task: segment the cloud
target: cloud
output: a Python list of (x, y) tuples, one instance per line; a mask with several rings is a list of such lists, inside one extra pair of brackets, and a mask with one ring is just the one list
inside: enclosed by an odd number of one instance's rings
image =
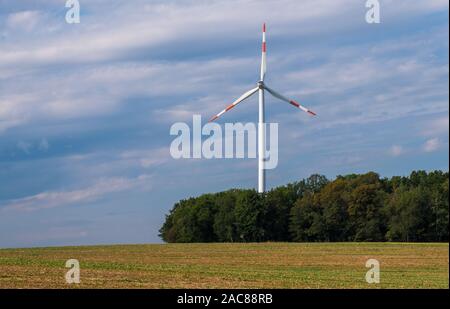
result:
[[(334, 96), (333, 104), (327, 102), (326, 113), (340, 113), (337, 121), (340, 125), (343, 121), (358, 123), (362, 122), (383, 120), (403, 117), (408, 114), (423, 114), (447, 110), (448, 91), (444, 86), (444, 81), (448, 79), (448, 64), (434, 63), (421, 58), (420, 55), (410, 56), (406, 55), (410, 50), (405, 49), (403, 55), (392, 55), (388, 53), (381, 55), (376, 55), (369, 52), (362, 56), (364, 47), (338, 51), (338, 55), (316, 67), (300, 70), (287, 74), (284, 82), (290, 89), (295, 89), (295, 85), (302, 85), (302, 90), (296, 91), (291, 91), (291, 95), (302, 97), (314, 96), (329, 97)], [(416, 103), (411, 105), (409, 99)], [(384, 42), (378, 45), (388, 44)]]
[[(200, 1), (186, 1), (181, 4), (176, 1), (155, 1), (151, 3), (147, 1), (136, 1), (131, 4), (116, 3), (111, 5), (101, 2), (85, 3), (81, 5), (81, 12), (88, 9), (91, 14), (83, 16), (83, 20), (76, 28), (60, 25), (59, 30), (49, 37), (44, 34), (28, 42), (20, 42), (19, 46), (13, 45), (0, 51), (0, 65), (8, 65), (70, 63), (80, 63), (111, 60), (122, 57), (126, 53), (145, 48), (151, 49), (178, 45), (183, 50), (188, 42), (190, 48), (210, 42), (210, 48), (214, 43), (232, 37), (237, 41), (248, 39), (264, 20), (277, 25), (271, 35), (299, 36), (318, 35), (325, 33), (347, 30), (361, 25), (365, 13), (363, 4), (356, 3), (352, 0), (331, 1), (323, 0), (311, 0), (303, 1), (281, 0), (260, 2), (255, 0), (235, 0), (206, 2)], [(405, 0), (397, 0), (384, 4), (384, 15), (393, 18), (401, 16), (411, 18), (415, 15), (444, 10), (448, 4), (443, 1), (432, 1), (428, 4), (423, 1), (412, 2)], [(33, 10), (11, 14), (12, 24), (30, 24), (29, 15), (38, 15)], [(63, 22), (64, 10), (53, 18)], [(297, 27), (292, 27), (293, 22), (298, 23)], [(35, 48), (28, 48), (30, 44)]]
[(22, 11), (9, 14), (6, 19), (6, 26), (11, 29), (15, 29), (24, 30), (29, 32), (35, 28), (41, 18), (41, 13), (38, 11), (33, 11), (27, 10), (29, 11)]
[[(4, 91), (2, 96), (0, 93), (0, 135), (9, 128), (23, 124), (27, 118), (27, 111), (22, 111), (21, 104), (26, 104), (26, 99), (24, 96), (10, 92)], [(6, 95), (9, 99), (4, 99)]]
[[(132, 62), (116, 63), (74, 68), (73, 72), (44, 74), (38, 79), (34, 79), (32, 74), (5, 81), (9, 86), (0, 96), (0, 134), (17, 125), (26, 125), (30, 123), (55, 122), (62, 119), (82, 119), (96, 117), (108, 116), (126, 106), (133, 97), (146, 98), (148, 109), (153, 109), (152, 114), (156, 113), (154, 119), (161, 120), (173, 115), (170, 111), (194, 111), (198, 113), (212, 111), (213, 105), (203, 97), (197, 97), (201, 94), (211, 93), (223, 83), (230, 83), (231, 73), (238, 74), (242, 70), (251, 68), (249, 59), (241, 59), (218, 58), (204, 61), (174, 61), (169, 63), (154, 61), (144, 63)], [(224, 105), (226, 100), (225, 92), (231, 96), (234, 89), (231, 84), (226, 90), (222, 89), (217, 90), (221, 97), (215, 96), (217, 105)], [(162, 104), (168, 100), (177, 100), (172, 104)], [(175, 81), (179, 79), (183, 80), (182, 84)], [(28, 85), (25, 91), (22, 85)]]
[[(34, 38), (19, 35), (17, 40), (7, 40), (0, 50), (0, 79), (4, 73), (4, 87), (0, 93), (0, 135), (9, 129), (33, 123), (56, 122), (62, 119), (101, 117), (118, 112), (133, 98), (148, 98), (153, 119), (169, 121), (188, 118), (191, 113), (213, 114), (225, 106), (227, 102), (246, 89), (240, 76), (248, 76), (247, 83), (257, 80), (249, 74), (257, 69), (257, 57), (237, 58), (228, 50), (244, 48), (249, 40), (255, 40), (261, 22), (269, 15), (273, 29), (269, 35), (276, 39), (299, 39), (320, 33), (335, 34), (342, 30), (351, 31), (359, 27), (364, 15), (364, 5), (358, 6), (352, 1), (268, 1), (263, 5), (253, 0), (201, 2), (188, 1), (183, 4), (171, 1), (153, 2), (139, 1), (133, 5), (123, 4), (107, 6), (102, 1), (83, 4), (82, 9), (90, 12), (78, 26), (63, 25), (57, 31)], [(385, 117), (401, 117), (408, 113), (426, 112), (443, 104), (435, 93), (440, 84), (430, 87), (448, 74), (448, 65), (443, 67), (406, 57), (385, 61), (390, 48), (398, 44), (403, 50), (410, 49), (413, 41), (417, 50), (424, 50), (443, 40), (426, 34), (422, 36), (376, 45), (378, 49), (371, 50), (371, 46), (337, 48), (332, 54), (325, 48), (292, 46), (281, 54), (273, 50), (269, 61), (279, 65), (270, 67), (288, 89), (295, 89), (302, 84), (301, 90), (286, 93), (302, 97), (340, 95), (363, 88), (365, 97), (373, 96), (371, 90), (374, 83), (379, 87), (388, 86), (374, 98), (375, 104), (368, 106), (358, 98), (334, 97), (341, 107), (353, 111), (342, 116), (332, 102), (319, 107), (322, 117), (335, 118), (326, 125), (377, 121)], [(387, 14), (420, 14), (446, 9), (445, 1), (412, 4), (405, 0), (385, 3)], [(36, 10), (10, 13), (11, 23), (16, 23), (43, 13)], [(299, 69), (295, 61), (304, 53), (312, 56), (313, 67)], [(417, 101), (419, 95), (423, 102), (434, 96), (426, 107), (421, 104), (399, 105), (397, 101), (403, 98)], [(395, 87), (392, 81), (406, 80), (415, 77), (410, 87)], [(165, 60), (149, 60), (141, 55), (153, 55), (157, 59), (169, 52), (175, 59)], [(386, 113), (394, 106), (399, 106), (396, 113)], [(56, 20), (64, 23), (62, 16), (51, 16)], [(424, 91), (414, 86), (423, 85)], [(248, 14), (254, 17), (254, 21), (248, 18)], [(204, 58), (205, 53), (212, 55)]]
[(91, 186), (80, 189), (69, 191), (54, 191), (44, 192), (34, 195), (2, 203), (2, 210), (15, 210), (28, 211), (51, 208), (75, 204), (81, 204), (94, 201), (105, 195), (137, 188), (145, 189), (149, 189), (149, 180), (152, 176), (144, 174), (134, 178), (130, 178), (118, 177), (101, 179)]
[(142, 150), (143, 149), (135, 150), (129, 150), (122, 152), (119, 156), (120, 159), (124, 160), (133, 164), (137, 162), (139, 163), (141, 167), (145, 168), (149, 168), (157, 166), (167, 162), (171, 159), (169, 149), (170, 148), (164, 147), (158, 149)]
[[(29, 64), (45, 64), (67, 62), (78, 63), (109, 60), (121, 57), (124, 53), (143, 48), (154, 48), (166, 44), (182, 46), (188, 42), (192, 43), (223, 39), (225, 34), (241, 40), (249, 34), (248, 30), (255, 27), (254, 21), (258, 21), (257, 29), (270, 12), (274, 23), (279, 22), (282, 29), (289, 29), (287, 24), (295, 20), (301, 22), (304, 26), (295, 28), (302, 33), (315, 33), (327, 30), (328, 18), (345, 15), (348, 11), (355, 9), (350, 0), (344, 0), (339, 3), (321, 0), (297, 2), (288, 0), (268, 1), (263, 5), (257, 0), (240, 0), (238, 1), (219, 1), (209, 2), (187, 1), (183, 4), (173, 1), (156, 2), (138, 1), (132, 4), (105, 5), (99, 4), (82, 4), (81, 11), (89, 9), (93, 13), (83, 17), (83, 21), (76, 27), (77, 31), (71, 31), (66, 27), (51, 37), (41, 41), (33, 40), (34, 49), (24, 48), (27, 43), (23, 42), (19, 48), (15, 46), (0, 51), (0, 65)], [(315, 23), (319, 19), (324, 23)], [(16, 17), (15, 19), (24, 19), (24, 17)], [(188, 35), (195, 32), (196, 36)], [(303, 12), (300, 16), (297, 11)]]
[(428, 122), (422, 132), (422, 135), (427, 136), (434, 136), (438, 135), (449, 134), (449, 116), (447, 115), (445, 116), (436, 118)]
[(404, 152), (404, 150), (402, 146), (398, 145), (394, 145), (390, 148), (389, 152), (392, 156), (396, 157), (402, 155)]
[(425, 152), (433, 152), (439, 149), (441, 145), (440, 140), (437, 138), (434, 138), (427, 140), (424, 145), (423, 148)]

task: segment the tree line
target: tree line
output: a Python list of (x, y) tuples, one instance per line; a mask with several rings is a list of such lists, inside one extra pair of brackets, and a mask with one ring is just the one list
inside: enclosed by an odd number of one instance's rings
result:
[(316, 242), (367, 241), (438, 242), (447, 242), (449, 238), (448, 228), (449, 222), (449, 172), (436, 171), (430, 172), (414, 171), (407, 177), (396, 176), (389, 178), (381, 178), (377, 173), (355, 174), (340, 176), (331, 181), (321, 175), (313, 175), (306, 179), (275, 188), (263, 194), (259, 194), (255, 190), (237, 189), (181, 200), (174, 205), (160, 230), (160, 237), (167, 242), (251, 242), (274, 241)]

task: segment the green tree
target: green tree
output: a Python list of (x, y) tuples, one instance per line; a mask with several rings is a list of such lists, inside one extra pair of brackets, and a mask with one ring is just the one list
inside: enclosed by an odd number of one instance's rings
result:
[(389, 240), (398, 241), (428, 241), (430, 238), (430, 229), (429, 229), (432, 218), (432, 214), (430, 204), (430, 196), (429, 192), (420, 186), (418, 187), (409, 189), (401, 188), (394, 193), (388, 205), (389, 225), (389, 229), (386, 236)]
[(326, 239), (325, 224), (322, 213), (322, 210), (319, 206), (313, 194), (307, 194), (302, 198), (297, 200), (294, 207), (291, 210), (290, 223), (289, 228), (292, 240), (298, 242), (306, 242), (323, 241)]
[(254, 190), (244, 190), (237, 194), (235, 213), (237, 228), (237, 232), (239, 236), (239, 240), (243, 242), (255, 242), (267, 240), (263, 224), (266, 213), (264, 199), (264, 195), (259, 194)]
[(347, 211), (349, 195), (348, 188), (348, 184), (349, 180), (347, 179), (340, 178), (326, 185), (319, 194), (319, 202), (320, 206), (323, 210), (323, 217), (326, 239), (326, 241), (346, 241), (348, 238), (348, 213)]
[(449, 241), (449, 180), (447, 175), (445, 180), (433, 191), (431, 196), (432, 212), (431, 232), (433, 235), (433, 240), (438, 241)]
[(269, 191), (265, 197), (265, 202), (267, 211), (264, 222), (265, 235), (267, 239), (274, 241), (285, 241), (290, 240), (289, 226), (290, 214), (291, 209), (297, 199), (298, 195), (297, 187), (292, 184), (288, 184), (290, 185), (278, 187)]
[(369, 184), (363, 184), (355, 188), (352, 192), (350, 196), (349, 206), (348, 210), (349, 214), (349, 220), (351, 227), (352, 241), (383, 241), (386, 230), (383, 214), (383, 208), (386, 198), (386, 193), (381, 190), (381, 182), (377, 183)]
[(371, 172), (364, 174), (351, 174), (337, 177), (333, 182), (320, 175), (313, 175), (306, 179), (275, 188), (264, 194), (260, 194), (253, 190), (231, 190), (215, 194), (207, 194), (177, 202), (166, 217), (165, 221), (160, 230), (160, 237), (167, 242), (208, 242), (219, 241), (223, 242), (246, 241), (395, 241), (449, 241), (449, 172), (435, 171), (431, 172), (413, 171), (408, 177), (398, 176), (380, 179), (378, 174)]
[(217, 211), (215, 215), (214, 220), (213, 229), (218, 241), (223, 242), (230, 242), (239, 241), (237, 234), (237, 227), (235, 215), (236, 194), (234, 190), (229, 190), (231, 191), (224, 192), (217, 195), (216, 205)]

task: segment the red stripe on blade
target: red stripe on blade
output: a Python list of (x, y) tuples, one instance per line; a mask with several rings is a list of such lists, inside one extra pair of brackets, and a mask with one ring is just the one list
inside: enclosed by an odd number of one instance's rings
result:
[(288, 102), (292, 105), (297, 107), (298, 108), (300, 106), (297, 102), (293, 101)]
[(218, 118), (218, 116), (216, 115), (210, 119), (209, 122), (211, 122)]
[(266, 42), (263, 42), (262, 45), (262, 52), (266, 52)]
[(312, 115), (316, 116), (317, 115), (313, 112), (308, 110), (307, 112)]
[(266, 32), (266, 25), (264, 22), (263, 27), (263, 32)]
[(234, 107), (234, 105), (232, 104), (228, 106), (225, 110), (226, 111), (227, 111)]

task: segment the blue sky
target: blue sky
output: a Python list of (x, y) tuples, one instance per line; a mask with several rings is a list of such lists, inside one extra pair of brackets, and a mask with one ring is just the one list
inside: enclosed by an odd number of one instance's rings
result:
[[(203, 193), (237, 188), (255, 188), (257, 183), (257, 159), (221, 160), (173, 160), (169, 154), (171, 124), (180, 121), (192, 121), (192, 114), (200, 114), (205, 121), (257, 82), (259, 72), (261, 24), (267, 21), (268, 59), (267, 83), (273, 88), (301, 102), (316, 112), (319, 117), (312, 118), (286, 104), (267, 98), (267, 121), (279, 123), (279, 166), (267, 173), (268, 186), (272, 187), (319, 173), (332, 177), (345, 173), (376, 171), (383, 176), (404, 175), (415, 169), (448, 170), (449, 122), (448, 1), (411, 1), (405, 0), (381, 1), (381, 24), (367, 24), (365, 1), (284, 0), (150, 1), (81, 0), (81, 24), (66, 24), (65, 0), (21, 1), (0, 1), (0, 247), (16, 247), (83, 244), (161, 242), (157, 235), (165, 215), (177, 200)], [(257, 102), (255, 96), (223, 116), (222, 122), (257, 122)]]

